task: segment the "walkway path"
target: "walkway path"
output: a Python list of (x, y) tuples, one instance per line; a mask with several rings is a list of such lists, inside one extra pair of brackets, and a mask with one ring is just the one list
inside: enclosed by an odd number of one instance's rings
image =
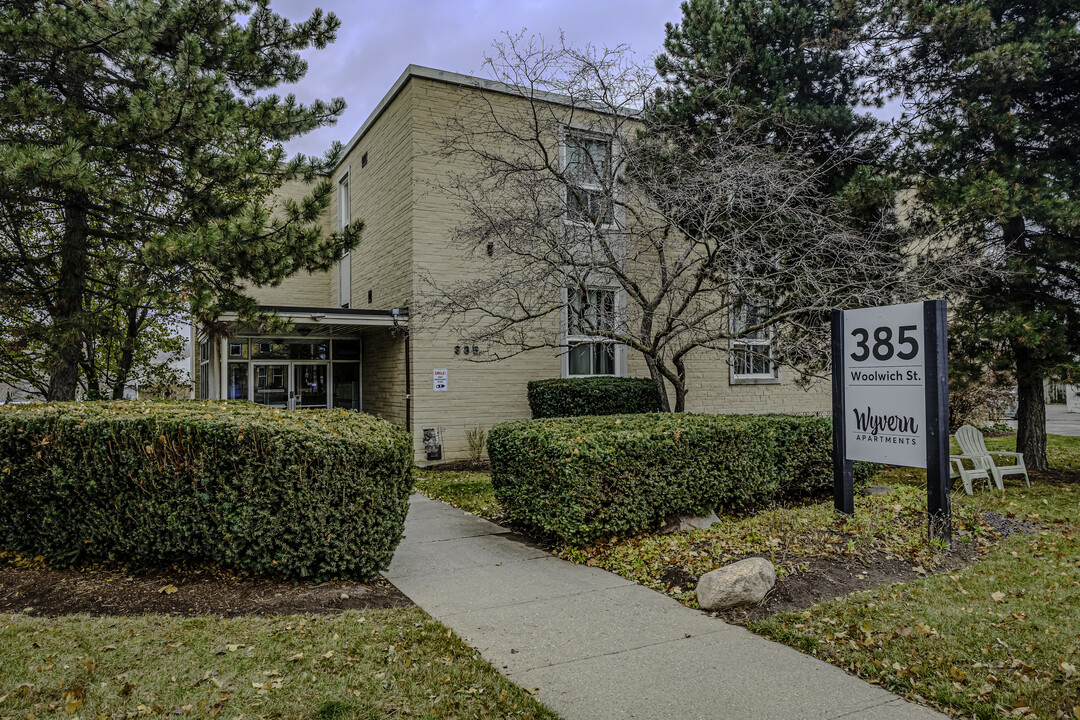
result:
[(498, 526), (422, 496), (413, 495), (404, 537), (385, 576), (429, 614), (452, 629), (519, 687), (534, 688), (538, 698), (568, 720), (737, 718), (744, 720), (829, 718), (851, 720), (927, 720), (946, 717), (908, 702), (828, 664), (681, 605), (666, 596), (602, 570), (562, 561)]

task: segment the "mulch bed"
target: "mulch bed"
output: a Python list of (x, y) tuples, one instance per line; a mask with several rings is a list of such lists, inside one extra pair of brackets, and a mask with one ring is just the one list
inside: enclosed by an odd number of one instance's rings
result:
[[(780, 612), (806, 609), (818, 602), (836, 598), (858, 591), (953, 571), (971, 565), (979, 559), (979, 553), (972, 544), (955, 543), (952, 550), (931, 568), (912, 566), (912, 561), (878, 552), (856, 557), (831, 557), (807, 558), (804, 570), (778, 579), (773, 589), (760, 604), (709, 613), (733, 624), (744, 625)], [(1038, 524), (1011, 519), (999, 513), (983, 513), (982, 519), (1001, 540), (1011, 535), (1036, 532), (1039, 528)], [(696, 587), (698, 578), (677, 567), (670, 578), (665, 576), (665, 582), (688, 589)]]
[(0, 612), (16, 612), (44, 616), (82, 613), (100, 616), (140, 615), (146, 613), (185, 616), (206, 615), (224, 617), (251, 615), (281, 615), (299, 613), (331, 614), (350, 609), (372, 609), (410, 606), (412, 602), (382, 578), (366, 584), (341, 581), (292, 583), (252, 577), (208, 567), (153, 569), (131, 575), (123, 565), (108, 564), (78, 569), (53, 569), (4, 552), (0, 557)]
[(806, 609), (818, 602), (844, 596), (859, 591), (956, 570), (971, 564), (979, 558), (975, 550), (969, 545), (959, 545), (931, 570), (913, 566), (911, 561), (879, 553), (868, 556), (845, 558), (809, 558), (805, 570), (779, 579), (773, 589), (760, 604), (710, 613), (734, 624), (744, 625), (748, 622), (762, 619), (779, 612)]

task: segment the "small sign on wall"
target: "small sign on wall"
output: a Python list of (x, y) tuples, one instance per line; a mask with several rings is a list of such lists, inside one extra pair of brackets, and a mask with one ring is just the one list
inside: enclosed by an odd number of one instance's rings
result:
[(433, 369), (433, 387), (434, 391), (448, 391), (448, 369)]

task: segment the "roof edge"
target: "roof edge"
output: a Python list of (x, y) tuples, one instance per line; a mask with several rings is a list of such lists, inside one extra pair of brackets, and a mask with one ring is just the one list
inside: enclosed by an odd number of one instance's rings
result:
[(432, 80), (519, 97), (528, 97), (557, 104), (603, 111), (587, 102), (574, 102), (571, 97), (541, 89), (510, 85), (502, 82), (414, 64), (409, 64), (346, 145), (341, 160), (330, 174), (332, 176), (379, 118), (413, 77)]

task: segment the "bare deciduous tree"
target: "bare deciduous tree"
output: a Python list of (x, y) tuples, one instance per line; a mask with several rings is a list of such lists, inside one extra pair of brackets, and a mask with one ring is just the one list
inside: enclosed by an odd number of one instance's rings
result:
[(485, 62), (496, 84), (480, 85), (447, 125), (441, 159), (450, 167), (434, 190), (454, 197), (466, 214), (450, 242), (456, 249), (488, 257), (488, 271), (466, 281), (451, 282), (431, 274), (413, 315), (418, 322), (448, 324), (458, 335), (488, 348), (480, 360), (496, 360), (539, 348), (560, 348), (589, 372), (610, 372), (616, 346), (640, 354), (659, 388), (663, 410), (683, 411), (687, 395), (687, 364), (694, 352), (711, 351), (750, 371), (784, 364), (797, 368), (805, 380), (827, 365), (828, 311), (945, 295), (975, 269), (961, 247), (947, 243), (913, 247), (888, 217), (878, 227), (857, 229), (818, 189), (823, 168), (750, 140), (752, 133), (722, 127), (706, 140), (660, 124), (649, 110), (659, 83), (653, 72), (635, 63), (628, 48), (580, 50), (510, 35)]

